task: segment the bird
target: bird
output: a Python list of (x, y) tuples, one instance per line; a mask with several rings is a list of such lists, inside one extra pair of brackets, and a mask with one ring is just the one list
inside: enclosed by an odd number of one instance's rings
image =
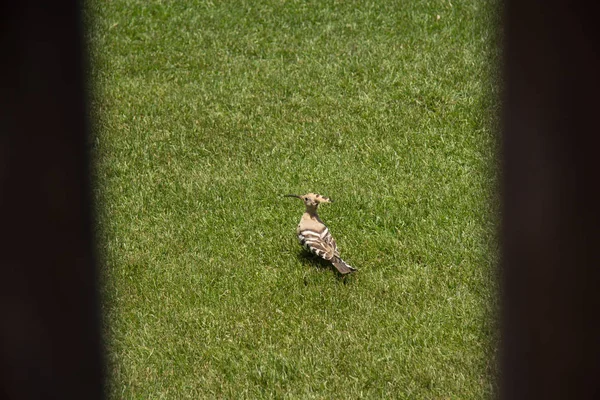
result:
[(325, 260), (330, 262), (337, 270), (340, 274), (346, 275), (358, 270), (351, 266), (341, 259), (336, 242), (329, 231), (328, 227), (322, 222), (317, 213), (318, 206), (322, 203), (330, 203), (334, 202), (330, 198), (313, 193), (309, 193), (304, 195), (289, 194), (283, 196), (299, 198), (305, 203), (306, 210), (301, 219), (296, 231), (299, 242), (305, 249)]

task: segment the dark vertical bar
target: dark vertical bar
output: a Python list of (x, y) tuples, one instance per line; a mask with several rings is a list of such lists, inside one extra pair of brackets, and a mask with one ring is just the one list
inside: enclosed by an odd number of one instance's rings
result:
[(82, 26), (79, 3), (74, 1), (48, 2), (32, 0), (0, 3), (0, 164), (0, 266), (0, 398), (19, 399), (99, 399), (103, 397), (102, 368), (95, 266), (93, 257), (92, 214), (90, 192), (89, 161), (86, 151), (87, 128)]
[(573, 1), (511, 0), (506, 3), (505, 48), (505, 73), (503, 197), (503, 276), (504, 282), (502, 386), (502, 399), (600, 399), (600, 263), (599, 172), (600, 150), (598, 145), (600, 106), (600, 60), (598, 6), (591, 2)]

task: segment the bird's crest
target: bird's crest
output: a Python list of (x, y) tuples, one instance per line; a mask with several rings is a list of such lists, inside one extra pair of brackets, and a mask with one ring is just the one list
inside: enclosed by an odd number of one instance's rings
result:
[(309, 194), (301, 195), (294, 195), (296, 194), (284, 195), (287, 197), (295, 197), (299, 198), (305, 202), (305, 204), (310, 205), (317, 205), (321, 203), (332, 203), (333, 201), (328, 197), (313, 193), (307, 193)]

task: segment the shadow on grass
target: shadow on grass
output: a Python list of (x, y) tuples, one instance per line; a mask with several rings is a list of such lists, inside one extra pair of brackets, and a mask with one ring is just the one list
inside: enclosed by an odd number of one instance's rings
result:
[[(329, 270), (336, 275), (337, 279), (341, 281), (345, 284), (347, 283), (347, 278), (355, 274), (342, 275), (335, 269), (331, 263), (317, 256), (310, 252), (301, 250), (297, 253), (297, 257), (299, 261), (305, 265), (311, 266), (319, 270)], [(305, 286), (307, 283), (306, 278), (305, 280)]]

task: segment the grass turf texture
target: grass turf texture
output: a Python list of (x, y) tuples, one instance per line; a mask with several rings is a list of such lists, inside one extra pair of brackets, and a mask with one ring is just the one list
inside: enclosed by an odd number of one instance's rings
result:
[[(498, 257), (495, 242), (495, 132), (496, 86), (490, 66), (498, 57), (494, 41), (498, 4), (482, 1), (212, 1), (166, 2), (93, 0), (86, 9), (94, 91), (91, 108), (96, 130), (92, 145), (102, 261), (102, 292), (111, 398), (251, 398), (361, 398), (478, 399), (495, 393), (496, 287), (493, 270)], [(300, 200), (281, 198), (281, 194), (313, 191), (333, 198), (336, 203), (321, 207), (320, 213), (338, 241), (343, 258), (361, 271), (344, 281), (303, 254), (294, 233), (303, 208)]]

